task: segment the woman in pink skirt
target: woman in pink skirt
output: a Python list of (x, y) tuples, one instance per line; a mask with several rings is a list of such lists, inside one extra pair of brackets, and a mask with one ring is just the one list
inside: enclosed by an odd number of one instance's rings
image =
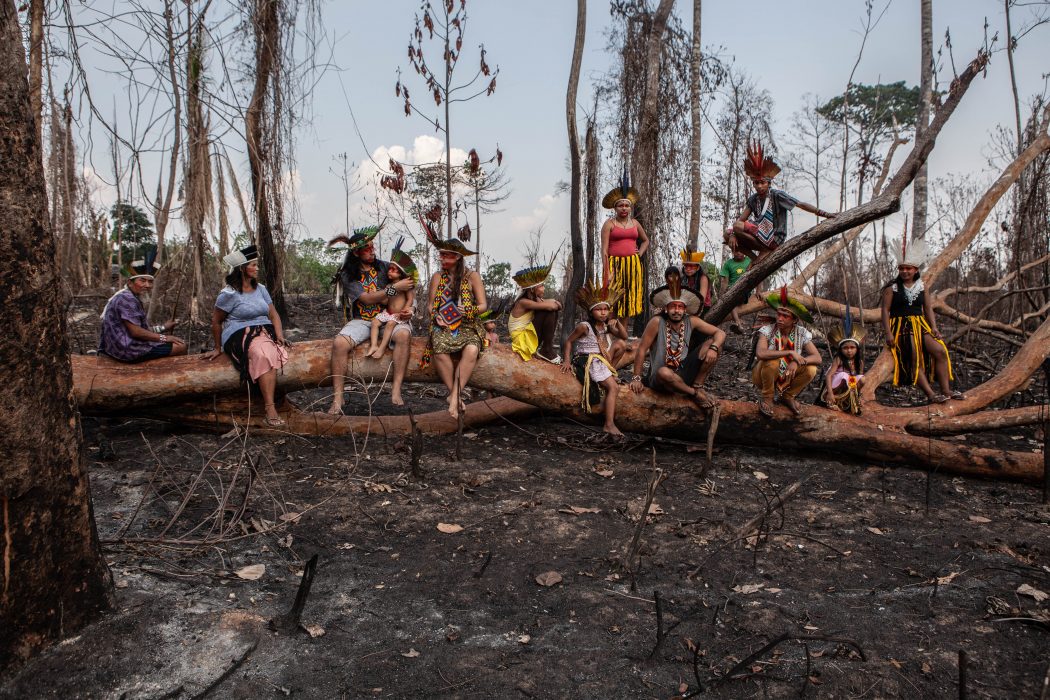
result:
[(282, 368), (288, 359), (288, 341), (284, 338), (282, 325), (266, 287), (258, 282), (258, 255), (255, 245), (226, 255), (224, 261), (232, 268), (226, 279), (227, 286), (221, 290), (217, 298), (211, 324), (215, 348), (202, 357), (211, 361), (225, 352), (241, 375), (242, 380), (258, 388), (264, 399), (265, 422), (269, 427), (285, 426), (275, 407), (275, 394), (277, 370)]

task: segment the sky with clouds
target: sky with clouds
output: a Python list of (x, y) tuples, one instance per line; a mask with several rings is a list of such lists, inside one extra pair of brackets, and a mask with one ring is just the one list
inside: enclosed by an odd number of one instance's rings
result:
[[(543, 250), (557, 249), (568, 236), (568, 200), (557, 184), (568, 179), (565, 95), (576, 20), (575, 3), (565, 0), (471, 0), (460, 71), (466, 74), (477, 66), (477, 44), (485, 43), (488, 63), (501, 69), (495, 94), (452, 107), (453, 162), (460, 162), (473, 147), (486, 159), (500, 146), (512, 191), (501, 211), (486, 217), (484, 248), (495, 259), (520, 264), (524, 242), (531, 230), (543, 225)], [(313, 90), (310, 119), (297, 134), (297, 168), (288, 178), (298, 198), (301, 224), (297, 237), (330, 238), (347, 228), (342, 154), (359, 182), (369, 183), (389, 157), (408, 163), (443, 160), (442, 136), (419, 117), (404, 117), (402, 101), (393, 92), (399, 66), (421, 109), (433, 109), (407, 60), (406, 49), (419, 3), (407, 0), (378, 3), (364, 0), (340, 0), (322, 4), (323, 25), (328, 35), (325, 59), (333, 64)], [(782, 135), (806, 92), (826, 99), (843, 91), (860, 45), (864, 11), (863, 0), (810, 0), (793, 3), (758, 0), (745, 4), (707, 1), (703, 6), (703, 46), (746, 71), (773, 96), (776, 129)], [(1013, 125), (1013, 113), (1006, 56), (1000, 38), (985, 77), (978, 79), (944, 132), (930, 160), (930, 177), (969, 172), (990, 178), (991, 134), (998, 124)], [(919, 82), (919, 0), (875, 1), (876, 12), (886, 11), (866, 44), (855, 82)], [(999, 0), (934, 0), (934, 41), (942, 45), (949, 30), (956, 69), (961, 70), (989, 36), (1005, 35), (1003, 7)], [(579, 98), (580, 118), (593, 102), (593, 83), (612, 63), (608, 2), (588, 0), (587, 33)], [(1016, 55), (1018, 86), (1023, 102), (1045, 92), (1050, 50), (1044, 26), (1021, 40)], [(371, 184), (350, 195), (350, 226), (370, 223)], [(952, 66), (946, 54), (939, 75), (942, 90), (951, 79)], [(678, 0), (675, 10), (690, 26), (692, 3)], [(247, 180), (246, 164), (239, 164), (242, 188)], [(705, 150), (713, 154), (715, 146), (706, 138)]]

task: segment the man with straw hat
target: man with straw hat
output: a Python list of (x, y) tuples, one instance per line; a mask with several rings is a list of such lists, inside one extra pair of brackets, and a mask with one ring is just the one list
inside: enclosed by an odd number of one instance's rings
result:
[(188, 352), (186, 342), (177, 337), (166, 334), (178, 324), (174, 319), (151, 327), (148, 323), (143, 297), (147, 299), (153, 284), (154, 276), (160, 266), (155, 263), (156, 253), (151, 251), (141, 259), (134, 261), (123, 271), (127, 278), (126, 284), (108, 300), (101, 315), (99, 352), (119, 361), (133, 363), (163, 357), (184, 355)]

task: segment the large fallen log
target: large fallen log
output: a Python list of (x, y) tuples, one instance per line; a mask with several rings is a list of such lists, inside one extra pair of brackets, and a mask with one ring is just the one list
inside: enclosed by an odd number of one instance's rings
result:
[[(773, 419), (764, 418), (753, 403), (723, 401), (718, 436), (720, 443), (773, 447), (791, 454), (798, 449), (829, 450), (889, 464), (904, 464), (956, 474), (1037, 481), (1042, 475), (1041, 455), (985, 449), (909, 435), (903, 430), (907, 420), (892, 426), (811, 406), (803, 407), (803, 420), (795, 420), (785, 408), (777, 408)], [(170, 419), (179, 419), (174, 404), (188, 401), (203, 402), (242, 392), (237, 375), (224, 357), (210, 363), (194, 357), (160, 359), (145, 365), (124, 365), (102, 358), (73, 356), (75, 395), (82, 411), (89, 414), (139, 414), (167, 409)], [(549, 364), (541, 361), (523, 362), (508, 348), (496, 347), (483, 354), (472, 377), (471, 385), (559, 414), (590, 421), (580, 406), (580, 385)], [(626, 431), (704, 441), (706, 436), (705, 418), (691, 401), (646, 390), (638, 395), (622, 390), (617, 405), (617, 424)], [(277, 385), (284, 392), (329, 385), (329, 340), (297, 343)], [(360, 349), (354, 354), (348, 372), (363, 382), (381, 382), (389, 376), (389, 360), (362, 359)], [(424, 338), (413, 338), (407, 382), (435, 382), (433, 370), (420, 371), (417, 364), (424, 347)], [(300, 421), (323, 425), (327, 419), (305, 413)]]

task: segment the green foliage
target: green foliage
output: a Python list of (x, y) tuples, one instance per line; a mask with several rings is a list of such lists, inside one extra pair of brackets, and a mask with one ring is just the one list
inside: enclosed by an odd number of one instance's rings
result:
[(286, 288), (293, 293), (306, 293), (313, 294), (326, 293), (330, 288), (330, 283), (342, 261), (344, 250), (328, 248), (325, 241), (321, 239), (306, 239), (308, 240), (290, 242), (285, 249), (284, 271)]
[(125, 202), (117, 202), (110, 208), (111, 230), (110, 238), (114, 246), (114, 254), (113, 261), (116, 262), (116, 243), (120, 241), (121, 256), (125, 264), (144, 255), (146, 250), (156, 245), (156, 239), (153, 225), (148, 216), (143, 210), (132, 204)]
[(898, 127), (903, 130), (913, 128), (917, 122), (920, 91), (919, 86), (907, 87), (903, 80), (895, 83), (873, 85), (855, 84), (850, 86), (845, 94), (833, 98), (816, 110), (820, 115), (834, 122), (842, 123), (844, 119), (850, 124), (868, 133), (883, 133), (892, 131), (895, 120)]
[(514, 289), (513, 281), (511, 275), (511, 264), (507, 262), (491, 263), (482, 274), (482, 280), (486, 290), (486, 294), (492, 298), (498, 298), (508, 296), (513, 293)]

